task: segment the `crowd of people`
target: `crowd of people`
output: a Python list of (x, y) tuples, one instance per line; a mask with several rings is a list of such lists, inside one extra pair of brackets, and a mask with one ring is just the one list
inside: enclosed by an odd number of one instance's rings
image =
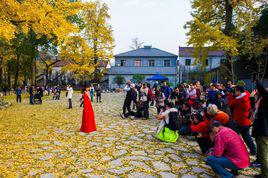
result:
[[(24, 93), (28, 94), (29, 98), (29, 104), (33, 105), (36, 104), (42, 104), (42, 100), (43, 96), (49, 96), (51, 95), (53, 100), (60, 100), (61, 96), (62, 90), (66, 88), (66, 97), (68, 101), (68, 109), (72, 109), (73, 108), (72, 101), (74, 90), (71, 84), (67, 84), (65, 88), (64, 87), (58, 84), (52, 87), (45, 86), (33, 86), (35, 85), (27, 86), (19, 86), (15, 91), (16, 97), (16, 101), (19, 103), (23, 102), (22, 101), (22, 94)], [(91, 102), (93, 102), (95, 96), (97, 102), (102, 102), (102, 95), (101, 97), (103, 90), (99, 83), (95, 86), (94, 87), (92, 83), (89, 87), (89, 94)], [(80, 107), (84, 107), (84, 93), (86, 89), (86, 86), (82, 86), (83, 87), (80, 87), (81, 91), (80, 98), (80, 103), (81, 101)]]
[[(123, 106), (123, 113), (119, 113), (124, 120), (129, 117), (133, 118), (149, 118), (149, 107), (156, 107), (157, 111), (157, 118), (160, 122), (157, 131), (157, 138), (166, 142), (176, 142), (180, 136), (190, 135), (195, 137), (198, 144), (203, 155), (207, 155), (206, 163), (212, 168), (215, 173), (221, 177), (232, 177), (238, 174), (238, 171), (250, 166), (261, 167), (261, 173), (260, 177), (268, 177), (268, 92), (262, 85), (255, 81), (255, 89), (251, 93), (247, 90), (244, 82), (239, 80), (235, 86), (230, 80), (226, 85), (211, 83), (209, 87), (203, 86), (198, 81), (190, 84), (183, 83), (172, 89), (167, 84), (165, 81), (161, 84), (156, 83), (151, 87), (146, 83), (140, 83), (136, 84), (127, 81), (124, 89), (126, 96)], [(256, 155), (256, 160), (250, 164), (249, 155)]]

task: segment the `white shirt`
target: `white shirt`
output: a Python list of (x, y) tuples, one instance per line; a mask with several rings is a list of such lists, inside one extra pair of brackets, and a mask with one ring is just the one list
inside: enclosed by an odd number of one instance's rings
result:
[(67, 90), (68, 93), (67, 96), (68, 99), (72, 99), (73, 92), (73, 88), (72, 87), (68, 87)]

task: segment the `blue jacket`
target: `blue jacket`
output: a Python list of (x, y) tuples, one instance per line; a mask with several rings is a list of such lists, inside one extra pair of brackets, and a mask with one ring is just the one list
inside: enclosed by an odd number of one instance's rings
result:
[(164, 94), (166, 98), (167, 100), (171, 94), (171, 90), (170, 87), (167, 86), (165, 87), (162, 86), (161, 89)]
[(22, 90), (21, 89), (17, 89), (16, 92), (17, 95), (21, 95), (22, 94)]

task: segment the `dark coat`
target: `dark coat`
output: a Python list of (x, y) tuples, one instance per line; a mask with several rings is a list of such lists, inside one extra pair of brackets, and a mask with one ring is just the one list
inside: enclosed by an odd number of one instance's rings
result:
[(268, 103), (267, 99), (262, 99), (260, 102), (260, 104), (256, 115), (256, 119), (255, 119), (253, 124), (252, 135), (253, 137), (264, 136), (268, 136)]

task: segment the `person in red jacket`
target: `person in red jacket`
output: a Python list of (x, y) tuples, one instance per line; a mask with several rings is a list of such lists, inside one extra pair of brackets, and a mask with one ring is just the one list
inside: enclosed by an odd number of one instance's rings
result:
[[(211, 124), (211, 129), (215, 135), (214, 143), (215, 143), (214, 149), (210, 154), (210, 155), (206, 160), (206, 164), (210, 166), (213, 169), (214, 173), (223, 178), (230, 178), (235, 176), (238, 175), (238, 170), (240, 170), (246, 168), (250, 165), (248, 152), (243, 141), (239, 135), (236, 132), (229, 128), (222, 126), (220, 122), (218, 121), (213, 121)], [(231, 172), (229, 172), (226, 168), (231, 170)]]
[(217, 105), (211, 104), (209, 104), (207, 108), (207, 114), (211, 119), (210, 118), (210, 123), (215, 120), (216, 120), (220, 121), (222, 125), (226, 126), (229, 121), (229, 117), (230, 118), (228, 114), (218, 109)]
[(196, 134), (196, 138), (200, 148), (202, 152), (202, 154), (207, 154), (212, 147), (213, 149), (213, 145), (210, 139), (210, 135), (209, 122), (205, 120), (204, 119), (202, 115), (198, 113), (192, 115), (192, 122), (190, 126), (191, 131), (195, 133)]
[(232, 113), (232, 118), (237, 122), (238, 128), (237, 128), (239, 133), (242, 135), (243, 139), (250, 150), (250, 152), (252, 155), (256, 155), (256, 147), (254, 142), (250, 134), (251, 121), (249, 118), (251, 106), (250, 108), (250, 103), (249, 96), (250, 96), (246, 91), (245, 93), (244, 87), (240, 86), (236, 86), (235, 89), (235, 97), (234, 97), (230, 94), (228, 94), (228, 104)]

